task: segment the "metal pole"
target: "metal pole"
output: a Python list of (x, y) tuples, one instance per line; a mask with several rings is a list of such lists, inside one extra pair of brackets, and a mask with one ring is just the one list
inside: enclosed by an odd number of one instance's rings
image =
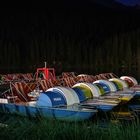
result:
[(47, 62), (45, 60), (44, 64), (45, 62), (45, 68), (47, 68)]

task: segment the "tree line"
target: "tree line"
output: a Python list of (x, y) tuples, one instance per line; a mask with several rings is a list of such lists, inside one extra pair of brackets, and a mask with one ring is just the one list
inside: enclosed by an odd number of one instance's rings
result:
[(96, 74), (106, 72), (113, 72), (119, 75), (132, 75), (140, 78), (140, 30), (138, 16), (128, 15), (127, 14), (121, 15), (119, 13), (115, 15), (106, 13), (97, 13), (99, 14), (94, 13), (87, 15), (88, 13), (83, 14), (79, 13), (70, 13), (66, 15), (64, 14), (54, 13), (50, 15), (46, 12), (45, 14), (31, 15), (33, 14), (28, 15), (28, 19), (23, 13), (20, 17), (10, 16), (8, 17), (10, 22), (7, 23), (8, 20), (2, 20), (4, 21), (0, 28), (0, 73), (30, 72), (34, 72), (37, 67), (43, 67), (46, 60), (48, 67), (55, 67), (58, 74), (64, 71), (75, 71), (78, 73), (83, 73)]

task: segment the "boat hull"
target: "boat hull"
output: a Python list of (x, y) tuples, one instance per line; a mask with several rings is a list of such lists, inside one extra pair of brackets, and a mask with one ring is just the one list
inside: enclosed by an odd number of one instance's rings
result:
[(82, 106), (86, 108), (95, 108), (95, 107), (99, 110), (103, 110), (101, 111), (106, 112), (110, 111), (115, 107), (119, 105), (119, 103), (115, 104), (116, 103), (110, 103), (106, 101), (106, 102), (102, 100), (103, 101), (99, 100), (90, 99), (80, 104)]
[(96, 114), (97, 110), (83, 109), (83, 107), (80, 111), (80, 109), (76, 109), (60, 108), (56, 108), (42, 107), (38, 107), (30, 106), (15, 104), (10, 104), (0, 103), (0, 112), (4, 113), (13, 114), (17, 114), (21, 116), (32, 117), (42, 117), (54, 119), (58, 120), (71, 121), (82, 121), (87, 120), (91, 118)]

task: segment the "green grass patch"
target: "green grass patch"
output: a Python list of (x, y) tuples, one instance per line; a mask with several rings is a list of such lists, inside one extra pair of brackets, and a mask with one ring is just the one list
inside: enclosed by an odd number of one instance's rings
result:
[(108, 123), (107, 125), (103, 125), (99, 122), (88, 121), (84, 122), (66, 122), (53, 120), (45, 119), (30, 119), (23, 117), (15, 116), (1, 115), (0, 122), (3, 125), (0, 125), (0, 139), (3, 140), (16, 140), (45, 140), (60, 140), (58, 139), (65, 140), (94, 140), (121, 140), (128, 139), (139, 140), (140, 138), (140, 127), (139, 123), (133, 123), (131, 124), (127, 123), (123, 124), (117, 123)]

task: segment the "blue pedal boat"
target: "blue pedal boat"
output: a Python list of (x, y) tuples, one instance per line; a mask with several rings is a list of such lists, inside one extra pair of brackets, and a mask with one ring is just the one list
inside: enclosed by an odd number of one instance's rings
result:
[(74, 85), (73, 88), (75, 91), (80, 93), (86, 97), (88, 99), (80, 103), (80, 105), (86, 108), (92, 108), (96, 107), (97, 109), (102, 111), (105, 112), (111, 111), (116, 105), (117, 107), (120, 102), (120, 100), (114, 99), (109, 100), (111, 99), (100, 98), (104, 96), (101, 96), (101, 94), (102, 94), (99, 88), (99, 86), (98, 88), (95, 84), (87, 83), (78, 83)]
[(60, 94), (56, 92), (54, 92), (49, 91), (49, 92), (45, 93), (47, 92), (40, 93), (40, 95), (37, 100), (37, 101), (26, 102), (21, 104), (13, 103), (8, 103), (8, 99), (5, 99), (1, 98), (0, 101), (0, 111), (1, 113), (16, 114), (23, 116), (30, 117), (42, 117), (54, 119), (58, 120), (69, 121), (82, 121), (87, 120), (91, 118), (97, 113), (97, 109), (88, 109), (80, 106), (76, 103), (75, 103), (68, 105), (66, 99)]

